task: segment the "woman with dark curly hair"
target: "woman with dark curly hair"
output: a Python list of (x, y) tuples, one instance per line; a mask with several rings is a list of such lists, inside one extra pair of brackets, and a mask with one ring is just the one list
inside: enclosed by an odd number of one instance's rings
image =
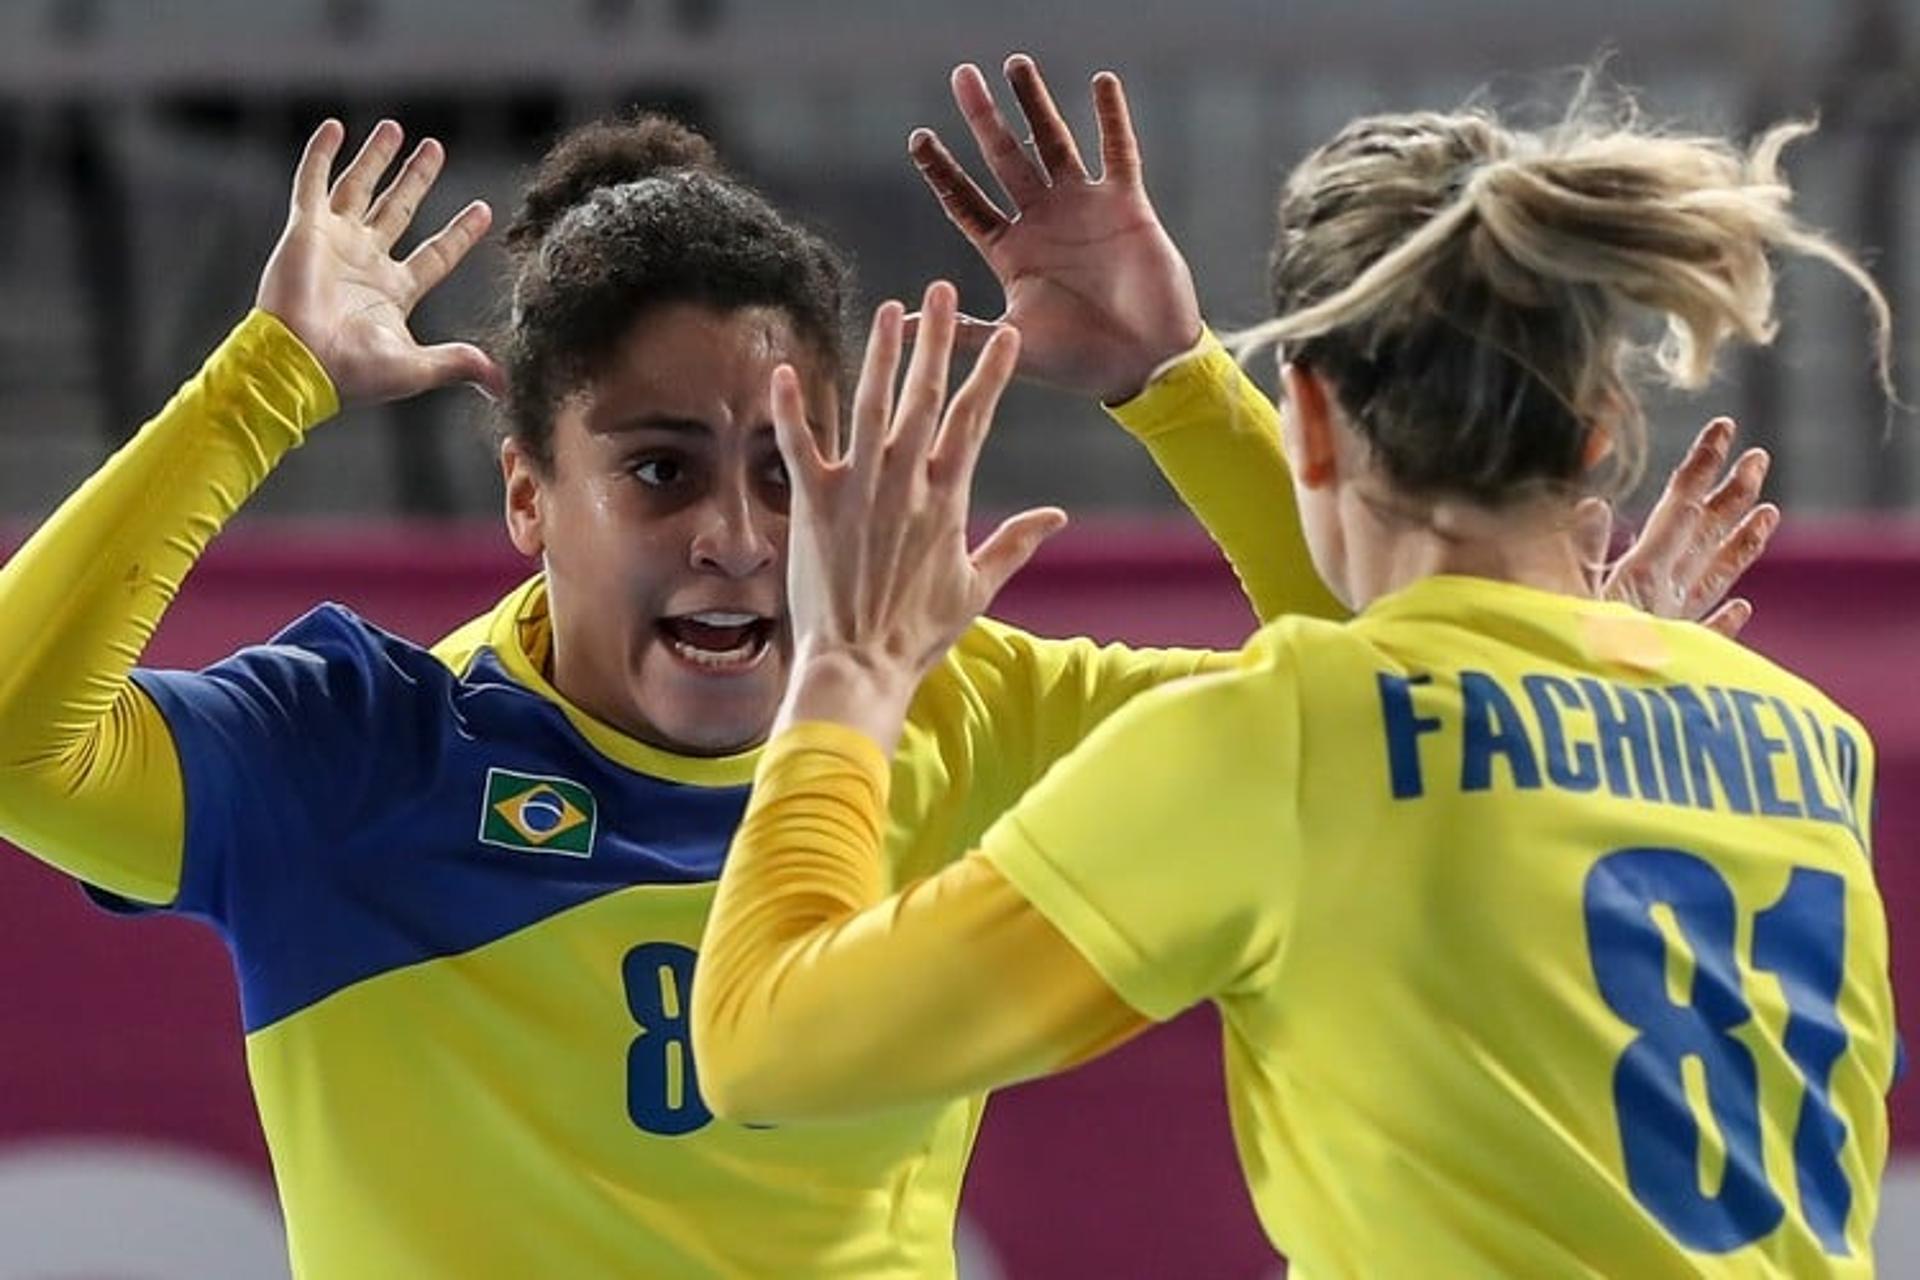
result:
[[(687, 1034), (693, 948), (791, 658), (784, 577), (788, 491), (768, 406), (772, 369), (797, 368), (810, 421), (825, 441), (838, 431), (848, 273), (834, 250), (719, 167), (707, 142), (666, 119), (646, 118), (577, 130), (548, 154), (507, 234), (513, 292), (496, 362), (471, 344), (416, 345), (406, 316), (487, 229), (488, 211), (473, 205), (403, 260), (389, 255), (443, 161), (426, 141), (381, 191), (401, 130), (385, 122), (329, 186), (341, 126), (324, 124), (298, 167), (288, 227), (261, 280), (256, 310), (170, 405), (71, 499), (0, 572), (0, 609), (37, 622), (0, 636), (0, 830), (110, 896), (210, 920), (236, 956), (252, 1078), (301, 1275), (949, 1275), (958, 1188), (981, 1100), (919, 1108), (830, 1131), (717, 1123), (703, 1101)], [(203, 546), (288, 450), (344, 403), (375, 403), (459, 379), (484, 385), (500, 402), (508, 535), (541, 571), (491, 611), (428, 651), (325, 604), (273, 639), (198, 673), (135, 669), (141, 649)], [(1195, 671), (1206, 655), (1052, 641), (982, 622), (927, 687), (903, 781), (894, 865), (903, 880), (945, 864), (1092, 726), (1135, 693)], [(1241, 566), (1275, 608), (1329, 608), (1303, 556)], [(1241, 474), (1284, 468), (1272, 438), (1247, 435), (1238, 451)]]

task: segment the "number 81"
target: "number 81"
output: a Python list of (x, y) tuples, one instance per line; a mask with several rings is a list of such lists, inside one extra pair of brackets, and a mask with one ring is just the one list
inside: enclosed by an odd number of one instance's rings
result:
[[(1767, 1180), (1762, 1149), (1756, 1065), (1751, 1050), (1731, 1033), (1751, 1019), (1735, 952), (1738, 909), (1728, 881), (1703, 858), (1674, 849), (1636, 848), (1614, 852), (1598, 860), (1585, 881), (1584, 904), (1591, 960), (1601, 995), (1616, 1014), (1639, 1032), (1615, 1065), (1613, 1089), (1629, 1186), (1638, 1200), (1685, 1246), (1703, 1252), (1729, 1252), (1769, 1234), (1783, 1217), (1783, 1202)], [(1802, 1215), (1828, 1255), (1849, 1255), (1845, 1227), (1853, 1196), (1839, 1157), (1849, 1134), (1828, 1097), (1833, 1068), (1849, 1042), (1837, 1010), (1845, 951), (1845, 883), (1834, 873), (1796, 867), (1781, 898), (1754, 918), (1752, 967), (1777, 975), (1790, 1007), (1782, 1046), (1805, 1082), (1792, 1145)], [(1726, 1168), (1717, 1194), (1707, 1195), (1699, 1178), (1700, 1127), (1686, 1093), (1684, 1063), (1690, 1057), (1702, 1064), (1710, 1111), (1726, 1143)], [(1694, 959), (1694, 976), (1685, 1002), (1673, 1000), (1666, 980), (1668, 945), (1654, 914), (1665, 905)]]

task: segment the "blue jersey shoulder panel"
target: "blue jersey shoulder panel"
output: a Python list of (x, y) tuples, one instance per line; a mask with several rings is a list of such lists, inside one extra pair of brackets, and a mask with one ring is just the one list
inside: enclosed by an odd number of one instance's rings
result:
[(457, 674), (424, 649), (381, 631), (340, 606), (324, 604), (274, 638), (198, 673), (142, 671), (135, 676), (166, 716), (180, 758), (186, 797), (186, 855), (181, 893), (171, 909), (209, 920), (224, 932), (235, 955), (246, 1027), (254, 1031), (353, 983), (393, 969), (472, 949), (608, 893), (637, 885), (699, 882), (715, 877), (746, 802), (746, 787), (693, 787), (636, 773), (594, 750), (556, 705), (513, 680), (487, 650)]

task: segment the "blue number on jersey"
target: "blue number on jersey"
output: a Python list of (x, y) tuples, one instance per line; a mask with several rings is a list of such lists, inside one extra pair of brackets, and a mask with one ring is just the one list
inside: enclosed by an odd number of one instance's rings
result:
[(1756, 918), (1753, 939), (1754, 966), (1777, 974), (1791, 1011), (1782, 1040), (1786, 1051), (1807, 1083), (1794, 1134), (1796, 1180), (1804, 1215), (1828, 1254), (1848, 1255), (1844, 1229), (1853, 1197), (1839, 1158), (1848, 1136), (1846, 1126), (1831, 1106), (1829, 1088), (1835, 1066), (1849, 1041), (1837, 1009), (1843, 974), (1845, 929), (1845, 887), (1840, 875), (1796, 867), (1781, 899)]
[[(1585, 883), (1585, 913), (1592, 964), (1602, 996), (1615, 1013), (1639, 1032), (1614, 1068), (1614, 1096), (1629, 1184), (1636, 1197), (1683, 1244), (1698, 1251), (1728, 1252), (1772, 1232), (1784, 1214), (1780, 1198), (1766, 1180), (1755, 1061), (1747, 1046), (1730, 1033), (1751, 1019), (1735, 952), (1738, 909), (1727, 881), (1706, 860), (1678, 850), (1635, 847), (1610, 854), (1596, 862)], [(1838, 1158), (1847, 1133), (1827, 1097), (1831, 1073), (1848, 1040), (1836, 1010), (1844, 952), (1844, 883), (1833, 873), (1796, 869), (1782, 898), (1754, 921), (1754, 966), (1778, 974), (1790, 1008), (1783, 1046), (1806, 1083), (1794, 1144), (1796, 1176), (1803, 1215), (1828, 1254), (1847, 1255), (1844, 1225), (1852, 1197)], [(1725, 1168), (1717, 1193), (1709, 1196), (1701, 1186), (1699, 1126), (1686, 1092), (1683, 1063), (1690, 1057), (1701, 1063), (1710, 1111), (1725, 1143)], [(1674, 1001), (1667, 984), (1667, 945), (1653, 910), (1665, 905), (1694, 960), (1694, 976), (1685, 1001)]]
[(658, 942), (639, 945), (627, 953), (622, 967), (629, 1009), (640, 1030), (628, 1053), (628, 1110), (633, 1123), (643, 1131), (661, 1136), (680, 1136), (702, 1128), (713, 1119), (699, 1091), (689, 1035), (690, 996), (696, 953), (685, 946)]

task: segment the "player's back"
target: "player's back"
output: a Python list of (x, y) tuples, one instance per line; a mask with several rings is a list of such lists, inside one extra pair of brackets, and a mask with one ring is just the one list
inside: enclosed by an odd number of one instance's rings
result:
[(1236, 1126), (1262, 1216), (1306, 1276), (1868, 1276), (1895, 1047), (1884, 920), (1868, 853), (1871, 747), (1860, 725), (1807, 683), (1704, 629), (1487, 580), (1437, 577), (1384, 599), (1347, 626), (1283, 623), (1262, 640), (1279, 701), (1297, 708), (1297, 837), (1283, 946), (1256, 983), (1222, 999)]

